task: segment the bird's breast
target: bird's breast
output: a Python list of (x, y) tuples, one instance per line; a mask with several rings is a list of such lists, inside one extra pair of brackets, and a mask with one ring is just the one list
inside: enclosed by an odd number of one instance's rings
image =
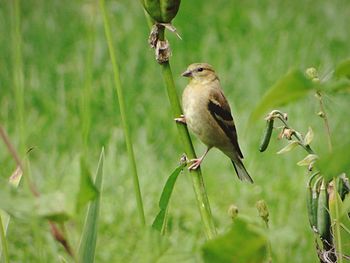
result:
[(212, 117), (208, 109), (208, 96), (203, 89), (201, 90), (194, 88), (186, 88), (183, 95), (183, 108), (186, 121), (188, 128), (205, 144), (210, 147), (215, 146), (217, 147), (222, 144), (226, 143), (226, 137), (221, 129)]

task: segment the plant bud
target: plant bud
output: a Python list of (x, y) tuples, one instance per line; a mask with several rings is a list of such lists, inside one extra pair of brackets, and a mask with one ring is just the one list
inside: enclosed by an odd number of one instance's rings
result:
[(170, 23), (177, 13), (180, 5), (181, 0), (141, 0), (141, 2), (147, 12), (156, 22), (161, 23)]
[(231, 204), (228, 209), (228, 214), (232, 219), (232, 220), (236, 218), (238, 214), (238, 207), (236, 205), (232, 204)]
[(267, 223), (268, 223), (269, 219), (269, 213), (267, 205), (265, 201), (263, 200), (259, 200), (256, 204), (257, 209), (260, 217)]
[(306, 70), (305, 72), (308, 78), (313, 79), (318, 78), (318, 73), (316, 69), (312, 67), (311, 67), (307, 69)]

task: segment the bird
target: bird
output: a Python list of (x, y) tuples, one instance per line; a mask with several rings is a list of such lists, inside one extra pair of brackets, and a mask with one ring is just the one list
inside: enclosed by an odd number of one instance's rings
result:
[(190, 131), (196, 135), (207, 147), (203, 155), (199, 158), (188, 161), (192, 164), (187, 168), (190, 170), (197, 170), (210, 149), (214, 147), (218, 149), (231, 159), (233, 165), (239, 179), (247, 182), (254, 183), (246, 169), (242, 161), (243, 155), (238, 143), (237, 133), (234, 121), (232, 116), (230, 107), (221, 87), (220, 81), (213, 67), (207, 63), (192, 63), (181, 75), (190, 79), (188, 84), (184, 90), (182, 96), (183, 115), (175, 119), (176, 122), (187, 125)]

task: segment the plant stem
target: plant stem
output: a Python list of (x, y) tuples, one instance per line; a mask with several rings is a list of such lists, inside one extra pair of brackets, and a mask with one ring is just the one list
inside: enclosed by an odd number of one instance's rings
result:
[[(211, 239), (215, 237), (217, 233), (215, 227), (213, 220), (209, 203), (202, 175), (200, 169), (193, 171), (191, 171), (191, 175), (193, 186), (196, 196), (197, 202), (200, 212), (205, 232), (207, 239)], [(167, 89), (168, 96), (171, 106), (173, 118), (179, 117), (182, 113), (181, 107), (177, 93), (171, 69), (169, 62), (164, 63), (160, 64), (162, 71), (163, 78)], [(178, 131), (183, 145), (184, 150), (188, 158), (192, 159), (196, 157), (195, 151), (188, 131), (187, 126), (181, 124), (177, 124)], [(160, 27), (160, 40), (164, 40), (164, 27)]]
[[(304, 145), (302, 138), (300, 133), (299, 133), (294, 130), (293, 136), (297, 139), (301, 146), (310, 154), (315, 154), (315, 153), (309, 145)], [(284, 126), (288, 129), (292, 129), (284, 119), (280, 117), (277, 118), (284, 124)]]
[(331, 134), (330, 127), (326, 111), (325, 110), (323, 102), (322, 95), (320, 92), (317, 92), (316, 95), (319, 101), (320, 108), (321, 112), (323, 115), (321, 116), (324, 121), (325, 130), (326, 130), (327, 139), (328, 143), (329, 151), (332, 152), (332, 147)]
[(124, 98), (119, 73), (119, 69), (117, 64), (116, 55), (114, 49), (109, 22), (105, 6), (105, 0), (99, 0), (100, 8), (102, 13), (104, 24), (105, 33), (108, 45), (110, 57), (113, 69), (114, 78), (115, 86), (117, 94), (119, 106), (126, 144), (128, 154), (129, 158), (129, 161), (133, 176), (133, 182), (138, 211), (141, 223), (144, 225), (146, 224), (142, 199), (137, 170), (133, 147), (126, 115)]

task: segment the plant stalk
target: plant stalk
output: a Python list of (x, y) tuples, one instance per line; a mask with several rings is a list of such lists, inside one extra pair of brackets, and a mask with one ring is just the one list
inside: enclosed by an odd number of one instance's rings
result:
[[(200, 212), (205, 232), (207, 239), (211, 239), (215, 237), (217, 233), (213, 220), (208, 198), (207, 195), (202, 175), (200, 169), (194, 170), (196, 171), (191, 171), (191, 177), (196, 197), (197, 202)], [(173, 118), (179, 117), (182, 113), (181, 107), (177, 93), (171, 69), (169, 62), (164, 63), (160, 64), (164, 81), (167, 89), (168, 96), (171, 106)], [(192, 142), (186, 125), (177, 124), (177, 128), (183, 145), (184, 150), (188, 158), (192, 159), (196, 157), (195, 151)], [(164, 40), (164, 27), (161, 27), (159, 36), (160, 40)]]
[(129, 158), (129, 161), (132, 172), (133, 178), (133, 182), (135, 194), (138, 210), (140, 220), (143, 226), (146, 224), (143, 205), (141, 192), (139, 182), (137, 171), (136, 162), (134, 154), (132, 141), (130, 133), (126, 114), (125, 107), (124, 97), (119, 73), (119, 69), (117, 63), (116, 55), (114, 51), (114, 47), (110, 27), (109, 21), (105, 6), (105, 0), (99, 0), (100, 6), (104, 23), (105, 34), (108, 45), (110, 57), (113, 69), (114, 79), (116, 92), (117, 94), (122, 123), (127, 150)]
[(327, 114), (325, 110), (324, 104), (323, 101), (322, 94), (319, 92), (317, 92), (316, 95), (319, 101), (320, 109), (322, 114), (323, 114), (322, 118), (324, 122), (324, 125), (327, 137), (328, 147), (330, 152), (332, 152), (332, 145), (331, 134), (329, 122)]

